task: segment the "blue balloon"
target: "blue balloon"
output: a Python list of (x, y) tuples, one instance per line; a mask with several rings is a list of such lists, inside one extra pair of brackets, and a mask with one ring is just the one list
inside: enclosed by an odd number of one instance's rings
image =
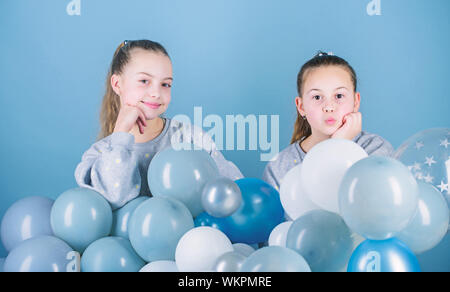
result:
[(76, 252), (67, 244), (58, 238), (51, 236), (39, 236), (27, 240), (23, 242), (11, 251), (5, 261), (4, 266), (4, 272), (56, 272), (79, 271), (79, 263), (75, 262), (75, 269), (73, 269), (73, 256)]
[(348, 226), (355, 232), (369, 239), (382, 240), (390, 238), (406, 227), (416, 212), (418, 204), (418, 186), (416, 181), (406, 166), (394, 159), (387, 157), (375, 156), (371, 156), (355, 163), (346, 173), (341, 183), (339, 190), (339, 201), (340, 213)]
[(185, 205), (176, 199), (168, 197), (153, 197), (142, 203), (134, 212), (129, 223), (129, 236), (132, 246), (141, 257), (148, 262), (163, 260), (174, 260), (176, 247), (181, 237), (188, 231), (194, 227), (193, 217)]
[(2, 220), (1, 227), (1, 238), (4, 246), (7, 251), (10, 251), (26, 240), (35, 237), (43, 235), (54, 235), (50, 223), (50, 214), (54, 201), (46, 197), (34, 196), (22, 199), (14, 203), (6, 212)]
[(112, 221), (112, 211), (108, 202), (98, 193), (92, 190), (84, 188), (75, 188), (67, 191), (60, 195), (54, 203), (51, 213), (51, 224), (54, 234), (66, 242), (72, 247), (81, 253), (93, 242), (98, 239), (109, 235), (111, 231)]
[(137, 272), (146, 264), (138, 255), (134, 250), (128, 240), (121, 237), (105, 237), (93, 242), (85, 251), (81, 259), (81, 272)]
[(129, 202), (121, 208), (113, 211), (113, 221), (112, 225), (111, 236), (117, 236), (122, 237), (129, 240), (128, 231), (128, 224), (132, 214), (139, 205), (145, 201), (149, 199), (149, 197), (139, 197)]
[(3, 269), (4, 266), (5, 258), (0, 258), (0, 273), (3, 272), (4, 272), (4, 267)]
[(446, 199), (448, 207), (450, 208), (449, 176), (450, 172), (450, 128), (435, 128), (422, 131), (415, 134), (406, 140), (395, 152), (394, 157), (399, 160), (409, 168), (417, 180), (431, 184), (438, 188), (438, 189)]
[(445, 237), (442, 240), (436, 247), (421, 254), (417, 255), (418, 260), (422, 271), (425, 272), (450, 272), (450, 232), (449, 231)]
[(240, 207), (231, 216), (223, 218), (224, 226), (224, 232), (233, 243), (245, 243), (250, 244), (266, 242), (269, 237), (271, 232), (276, 226), (284, 221), (284, 211), (281, 204), (279, 194), (274, 188), (262, 180), (253, 178), (244, 178), (244, 179), (235, 180), (242, 193), (242, 202)]
[(207, 182), (219, 176), (219, 172), (216, 163), (206, 151), (200, 150), (176, 150), (170, 147), (157, 153), (151, 162), (148, 171), (148, 182), (150, 190), (153, 196), (168, 196), (179, 200), (187, 206), (194, 218), (204, 211), (201, 201), (202, 191)]
[(226, 234), (227, 234), (226, 223), (224, 219), (220, 218), (214, 217), (205, 212), (203, 212), (195, 218), (194, 223), (195, 227), (197, 227), (206, 226), (215, 228), (221, 231)]
[(352, 233), (341, 217), (337, 214), (323, 210), (314, 210), (306, 213), (294, 221), (289, 229), (286, 240), (286, 247), (294, 250), (305, 258), (313, 272), (335, 272), (342, 271), (345, 267), (351, 255), (353, 246)]
[(307, 262), (301, 255), (290, 249), (278, 246), (268, 246), (260, 249), (251, 254), (243, 263), (239, 272), (312, 272)]
[(401, 241), (395, 238), (391, 238), (391, 239), (379, 241), (375, 240), (366, 240), (359, 245), (353, 253), (350, 259), (347, 270), (349, 272), (420, 272), (421, 270), (417, 259), (412, 251)]
[(435, 187), (430, 184), (419, 181), (419, 198), (418, 209), (408, 226), (396, 235), (396, 237), (403, 242), (416, 254), (420, 254), (437, 246), (447, 233), (449, 222), (449, 212), (445, 198)]

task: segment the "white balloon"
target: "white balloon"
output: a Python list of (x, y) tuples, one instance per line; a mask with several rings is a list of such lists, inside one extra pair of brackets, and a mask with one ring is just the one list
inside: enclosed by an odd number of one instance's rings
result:
[(303, 189), (309, 197), (311, 201), (320, 207), (328, 211), (339, 213), (338, 192), (340, 184), (346, 172), (353, 164), (362, 159), (369, 156), (364, 149), (353, 141), (342, 139), (328, 139), (314, 146), (306, 155), (303, 161), (302, 170), (300, 174)]
[(293, 168), (285, 175), (281, 181), (280, 188), (280, 198), (282, 206), (289, 218), (293, 221), (300, 217), (309, 211), (313, 210), (320, 209), (317, 205), (313, 203), (303, 189), (301, 181), (302, 163)]
[(155, 261), (148, 264), (142, 268), (139, 272), (178, 272), (178, 269), (175, 262), (173, 261)]
[(217, 260), (223, 254), (234, 250), (231, 242), (224, 233), (217, 229), (210, 227), (197, 227), (185, 233), (178, 243), (176, 250), (175, 257), (176, 264), (180, 272), (189, 272), (212, 271)]
[(286, 247), (286, 242), (287, 234), (293, 222), (294, 221), (288, 221), (280, 224), (275, 227), (270, 234), (268, 242), (269, 246), (277, 246)]

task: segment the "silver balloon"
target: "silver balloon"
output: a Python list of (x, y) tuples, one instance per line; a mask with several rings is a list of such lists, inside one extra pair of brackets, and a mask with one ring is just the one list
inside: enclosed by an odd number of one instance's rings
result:
[(214, 217), (221, 218), (229, 216), (235, 212), (241, 205), (242, 201), (242, 194), (238, 185), (233, 181), (225, 177), (221, 177), (212, 180), (207, 183), (204, 188), (202, 194), (202, 204), (206, 212), (210, 215)]
[(219, 257), (216, 262), (213, 270), (217, 272), (239, 272), (243, 264), (247, 257), (235, 251), (231, 251), (233, 252), (228, 252)]

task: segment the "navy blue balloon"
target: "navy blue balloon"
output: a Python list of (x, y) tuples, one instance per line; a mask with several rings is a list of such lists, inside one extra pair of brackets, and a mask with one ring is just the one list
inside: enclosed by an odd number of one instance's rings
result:
[(419, 272), (421, 271), (418, 260), (412, 251), (401, 241), (395, 238), (390, 238), (392, 239), (378, 241), (376, 240), (366, 240), (359, 245), (353, 253), (350, 259), (347, 270), (349, 272)]
[(216, 228), (226, 234), (227, 232), (226, 223), (224, 219), (220, 218), (214, 217), (205, 212), (203, 212), (195, 218), (194, 223), (195, 227), (199, 227), (204, 226)]
[(127, 239), (120, 237), (104, 237), (92, 243), (84, 252), (81, 261), (81, 272), (137, 272), (146, 264), (143, 259), (141, 259), (132, 247), (131, 243)]
[[(73, 254), (75, 253), (70, 246), (60, 239), (52, 236), (40, 236), (25, 241), (10, 252), (4, 263), (4, 272), (60, 272), (73, 271)], [(76, 267), (75, 271), (80, 269)], [(74, 263), (79, 266), (79, 263)]]
[(269, 237), (271, 232), (276, 226), (284, 221), (284, 211), (281, 204), (279, 194), (274, 188), (262, 180), (253, 178), (245, 178), (235, 181), (241, 190), (242, 196), (242, 201), (241, 205), (231, 216), (223, 218), (225, 233), (232, 242), (252, 244), (266, 242)]
[(4, 246), (7, 251), (10, 251), (16, 247), (25, 240), (44, 235), (53, 235), (53, 233), (50, 222), (50, 216), (54, 200), (44, 197), (35, 196), (22, 199), (14, 203), (7, 211), (2, 219), (1, 228), (1, 238)]

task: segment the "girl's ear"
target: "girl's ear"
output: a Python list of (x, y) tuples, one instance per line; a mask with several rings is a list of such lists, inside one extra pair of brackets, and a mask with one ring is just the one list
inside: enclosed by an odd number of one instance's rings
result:
[(300, 113), (301, 116), (305, 116), (306, 114), (304, 109), (304, 105), (303, 100), (301, 97), (296, 97), (295, 100), (296, 105), (298, 113)]
[(114, 73), (111, 77), (111, 86), (114, 92), (119, 96), (121, 96), (120, 83), (120, 76), (115, 74)]
[(354, 111), (355, 113), (359, 111), (360, 105), (360, 98), (361, 100), (360, 94), (358, 91), (355, 95), (354, 104)]

